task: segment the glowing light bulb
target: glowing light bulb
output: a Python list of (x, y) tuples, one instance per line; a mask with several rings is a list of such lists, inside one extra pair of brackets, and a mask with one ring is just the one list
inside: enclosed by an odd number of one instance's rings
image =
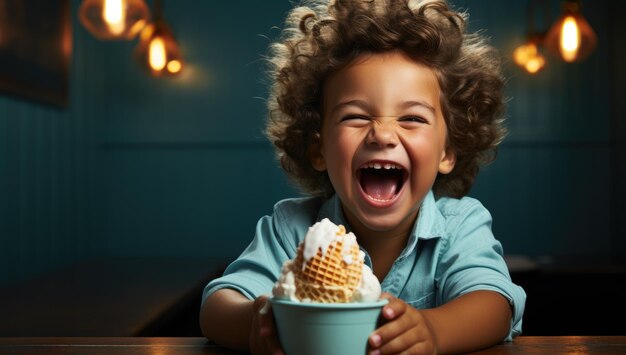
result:
[(167, 69), (170, 73), (174, 74), (179, 72), (182, 68), (182, 63), (178, 60), (171, 60), (167, 65)]
[(576, 20), (573, 16), (569, 16), (564, 19), (561, 32), (560, 41), (559, 40), (560, 47), (560, 51), (563, 59), (568, 62), (571, 62), (575, 60), (578, 54), (578, 51), (580, 47), (580, 32)]
[(135, 56), (142, 67), (147, 70), (150, 75), (157, 76), (171, 76), (178, 75), (185, 70), (185, 64), (180, 52), (178, 44), (175, 40), (169, 27), (161, 18), (154, 22), (143, 29), (140, 35), (140, 40), (135, 52)]
[(546, 47), (564, 61), (570, 63), (580, 61), (588, 56), (596, 46), (597, 40), (595, 33), (581, 12), (581, 5), (580, 0), (567, 0), (563, 2), (563, 12), (557, 21), (551, 27), (547, 33), (544, 43)]
[(537, 73), (540, 70), (544, 67), (545, 63), (545, 59), (541, 56), (537, 56), (532, 58), (528, 61), (524, 67), (528, 73), (533, 74)]
[(518, 65), (523, 66), (532, 58), (537, 55), (537, 47), (534, 43), (530, 42), (522, 45), (516, 48), (513, 55), (515, 61)]
[(151, 15), (148, 7), (143, 0), (83, 0), (78, 10), (78, 16), (81, 23), (89, 32), (97, 38), (103, 40), (132, 40), (146, 24)]
[(545, 59), (539, 51), (536, 43), (531, 39), (526, 43), (516, 48), (513, 54), (514, 61), (521, 67), (529, 73), (534, 74), (541, 70), (545, 65)]
[(102, 16), (111, 33), (115, 35), (121, 34), (125, 29), (125, 4), (124, 0), (105, 0), (102, 11)]
[(149, 45), (149, 64), (152, 69), (156, 71), (161, 71), (166, 65), (166, 58), (165, 43), (161, 37), (154, 37)]

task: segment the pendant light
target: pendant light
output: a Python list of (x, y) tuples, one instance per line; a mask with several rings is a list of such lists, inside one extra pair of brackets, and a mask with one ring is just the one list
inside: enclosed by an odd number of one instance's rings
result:
[(513, 54), (514, 62), (531, 74), (535, 74), (545, 67), (546, 62), (545, 58), (541, 53), (539, 49), (540, 37), (533, 35), (529, 35), (526, 43), (517, 47)]
[(144, 27), (148, 23), (150, 15), (149, 9), (143, 0), (83, 0), (78, 10), (78, 16), (81, 23), (92, 35), (101, 40), (132, 40)]
[(588, 56), (596, 46), (597, 38), (592, 28), (581, 13), (581, 0), (567, 0), (562, 3), (562, 13), (558, 20), (554, 23), (546, 35), (545, 46), (562, 59), (567, 62), (576, 62), (581, 60)]
[[(536, 74), (546, 66), (546, 60), (540, 50), (540, 46), (543, 40), (545, 32), (540, 32), (535, 29), (535, 16), (540, 9), (544, 16), (544, 21), (547, 25), (548, 18), (547, 3), (536, 0), (531, 0), (527, 12), (527, 31), (526, 42), (515, 49), (513, 53), (513, 58), (516, 64), (523, 68), (524, 70), (530, 74)], [(543, 7), (539, 9), (538, 5), (543, 5)]]
[(154, 0), (154, 21), (143, 29), (140, 35), (140, 39), (135, 54), (141, 66), (145, 68), (149, 73), (155, 76), (168, 75), (176, 75), (181, 73), (184, 64), (182, 58), (179, 47), (170, 28), (165, 21), (163, 16), (161, 0)]

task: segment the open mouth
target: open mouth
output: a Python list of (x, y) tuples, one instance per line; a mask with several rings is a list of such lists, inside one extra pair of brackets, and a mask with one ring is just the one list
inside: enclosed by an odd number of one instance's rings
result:
[(406, 172), (404, 168), (393, 163), (381, 162), (369, 162), (359, 169), (358, 178), (361, 188), (370, 199), (377, 201), (384, 202), (393, 200), (401, 190), (406, 180)]

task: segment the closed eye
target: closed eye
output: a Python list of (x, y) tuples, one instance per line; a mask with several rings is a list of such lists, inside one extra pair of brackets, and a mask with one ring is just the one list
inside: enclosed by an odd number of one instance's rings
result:
[(430, 124), (430, 123), (426, 118), (419, 116), (404, 116), (400, 118), (399, 121), (402, 122), (413, 123), (411, 122), (426, 124)]
[(362, 115), (346, 115), (341, 119), (342, 123), (343, 121), (354, 120), (370, 120), (370, 118), (366, 116)]

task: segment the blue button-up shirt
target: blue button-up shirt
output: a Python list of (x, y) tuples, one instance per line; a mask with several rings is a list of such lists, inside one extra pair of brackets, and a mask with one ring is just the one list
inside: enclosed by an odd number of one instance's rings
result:
[[(509, 302), (513, 311), (511, 327), (507, 340), (521, 333), (522, 318), (526, 296), (524, 290), (512, 282), (504, 260), (502, 247), (499, 241), (495, 239), (491, 230), (491, 215), (479, 201), (468, 197), (457, 199), (443, 197), (436, 201), (431, 191), (423, 200), (417, 219), (406, 246), (381, 283), (382, 290), (388, 292), (419, 309), (437, 307), (463, 294), (478, 290), (491, 290), (502, 294)], [(344, 217), (337, 195), (326, 201), (316, 198), (299, 198), (282, 200), (276, 204), (272, 215), (262, 217), (257, 225), (255, 238), (237, 259), (228, 266), (223, 276), (211, 281), (204, 290), (203, 300), (218, 289), (229, 288), (237, 290), (250, 299), (269, 293), (279, 276), (283, 262), (296, 256), (297, 245), (304, 239), (310, 225), (327, 217), (336, 224), (342, 224), (349, 230), (349, 226)], [(365, 263), (373, 268), (371, 259), (365, 250)]]

